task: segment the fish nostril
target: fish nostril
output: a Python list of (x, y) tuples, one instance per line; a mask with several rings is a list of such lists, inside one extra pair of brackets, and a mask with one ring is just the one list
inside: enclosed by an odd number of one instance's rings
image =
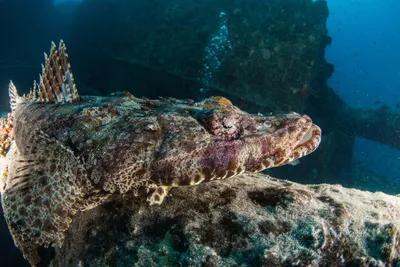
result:
[(270, 128), (272, 125), (270, 121), (266, 121), (262, 124), (267, 128)]

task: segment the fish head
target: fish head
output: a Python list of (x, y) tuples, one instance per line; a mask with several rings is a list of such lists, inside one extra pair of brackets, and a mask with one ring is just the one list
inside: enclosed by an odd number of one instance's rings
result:
[(237, 149), (247, 151), (249, 147), (248, 162), (252, 158), (263, 161), (263, 165), (267, 168), (275, 167), (284, 165), (294, 161), (311, 153), (319, 146), (321, 139), (321, 129), (313, 123), (310, 117), (293, 112), (278, 115), (264, 116), (260, 114), (256, 115), (247, 113), (232, 105), (228, 99), (215, 97), (208, 100), (204, 105), (204, 109), (195, 115), (209, 133), (213, 135), (216, 142), (220, 141), (221, 145), (225, 142), (232, 142), (238, 145)]
[(179, 129), (184, 124), (174, 116), (174, 122), (164, 123), (164, 125), (169, 125), (169, 129), (162, 132), (177, 132), (173, 138), (164, 138), (165, 142), (170, 142), (154, 162), (152, 178), (160, 184), (165, 183), (170, 186), (192, 185), (208, 181), (228, 178), (246, 172), (258, 172), (268, 168), (278, 167), (292, 162), (313, 152), (318, 146), (321, 140), (321, 130), (307, 115), (303, 115), (293, 112), (271, 116), (267, 116), (251, 114), (241, 110), (224, 97), (212, 97), (196, 104), (191, 112), (192, 122), (190, 127)]

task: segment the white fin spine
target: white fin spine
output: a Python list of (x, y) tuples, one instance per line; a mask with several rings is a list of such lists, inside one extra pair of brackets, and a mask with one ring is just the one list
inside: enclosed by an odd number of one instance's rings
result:
[[(53, 42), (55, 41), (51, 41), (50, 56), (53, 52), (54, 54), (54, 52), (57, 48), (55, 43)], [(62, 39), (61, 40), (62, 42)], [(59, 47), (60, 49), (60, 46)]]
[(37, 98), (37, 84), (36, 80), (34, 80), (32, 92), (32, 98), (35, 99)]
[(17, 105), (19, 102), (19, 96), (17, 90), (17, 89), (12, 81), (10, 79), (9, 88), (9, 93), (10, 103), (11, 113), (14, 113), (15, 110)]

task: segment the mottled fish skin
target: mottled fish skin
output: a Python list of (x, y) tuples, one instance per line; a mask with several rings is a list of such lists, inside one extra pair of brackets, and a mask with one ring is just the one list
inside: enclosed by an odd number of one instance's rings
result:
[[(232, 177), (247, 172), (257, 172), (289, 163), (314, 151), (320, 143), (321, 131), (308, 116), (295, 113), (273, 116), (252, 115), (237, 108), (224, 97), (212, 97), (197, 103), (191, 100), (179, 100), (172, 98), (162, 98), (155, 100), (135, 97), (129, 93), (117, 93), (108, 97), (78, 96), (63, 42), (57, 50), (54, 45), (46, 62), (53, 58), (54, 62), (44, 67), (37, 98), (35, 91), (24, 97), (11, 97), (12, 112), (11, 116), (12, 134), (5, 130), (10, 144), (5, 157), (7, 164), (1, 187), (3, 210), (15, 242), (33, 266), (39, 262), (37, 246), (62, 245), (65, 233), (76, 213), (99, 205), (112, 194), (138, 193), (141, 186), (154, 191), (149, 198), (150, 204), (161, 204), (170, 187), (194, 185), (204, 182)], [(62, 73), (47, 70), (54, 66), (55, 61), (63, 64)], [(16, 89), (10, 87), (12, 92), (17, 95)]]

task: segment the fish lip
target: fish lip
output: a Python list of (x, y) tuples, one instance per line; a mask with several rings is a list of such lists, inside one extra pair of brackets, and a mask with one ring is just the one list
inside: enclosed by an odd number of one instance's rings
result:
[(308, 129), (302, 136), (301, 140), (299, 142), (296, 146), (297, 147), (309, 141), (312, 137), (312, 124)]
[(306, 147), (308, 151), (307, 155), (308, 154), (312, 152), (319, 146), (321, 139), (321, 131), (320, 127), (315, 124), (314, 125), (308, 117), (306, 117), (310, 120), (310, 125), (306, 131), (305, 130), (303, 135), (302, 133), (300, 140), (293, 149), (297, 149), (301, 147)]

